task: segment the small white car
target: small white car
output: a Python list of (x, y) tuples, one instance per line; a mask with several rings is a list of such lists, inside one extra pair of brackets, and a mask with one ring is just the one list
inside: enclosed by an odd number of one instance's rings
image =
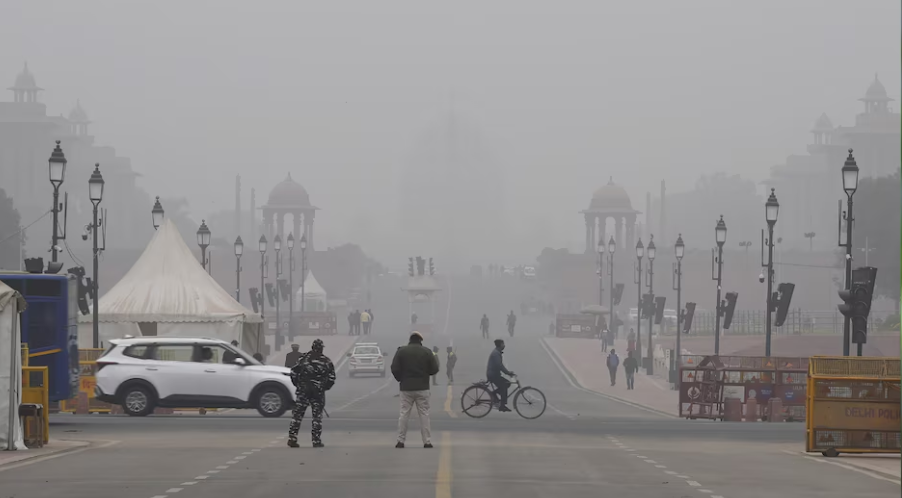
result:
[(202, 338), (141, 337), (108, 341), (112, 345), (97, 361), (95, 396), (102, 401), (121, 406), (124, 412), (131, 416), (145, 416), (153, 412), (155, 407), (182, 408), (254, 408), (265, 417), (279, 417), (293, 406), (295, 389), (290, 379), (288, 368), (264, 365), (243, 351), (222, 340)]
[(536, 277), (536, 270), (534, 267), (528, 266), (523, 269), (523, 275), (524, 279), (529, 280), (534, 280)]
[(386, 377), (385, 358), (388, 353), (383, 353), (377, 343), (356, 343), (353, 350), (346, 355), (349, 357), (348, 366), (349, 377), (354, 377), (359, 373), (377, 373), (382, 377)]

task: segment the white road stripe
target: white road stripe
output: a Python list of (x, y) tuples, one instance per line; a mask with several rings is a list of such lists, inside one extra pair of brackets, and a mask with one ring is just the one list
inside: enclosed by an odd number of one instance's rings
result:
[(678, 473), (674, 471), (666, 470), (665, 473), (671, 475), (677, 475)]
[(240, 455), (242, 456), (238, 456), (234, 457), (234, 460), (241, 460), (246, 458), (246, 456)]
[(702, 485), (696, 481), (688, 480), (687, 483), (688, 484), (691, 486), (695, 487), (699, 487)]
[(188, 486), (192, 485), (197, 484), (197, 481), (187, 481), (189, 482), (184, 482), (179, 485), (183, 486)]
[(780, 450), (784, 453), (792, 455), (803, 455), (804, 458), (820, 463), (824, 463), (834, 465), (839, 467), (866, 475), (875, 479), (883, 480), (898, 485), (902, 485), (902, 481), (888, 477), (879, 474), (855, 467), (832, 461), (808, 456), (804, 453), (800, 452), (798, 453), (787, 450)]
[(167, 494), (176, 493), (177, 493), (184, 489), (185, 488), (171, 488), (166, 491)]
[(656, 468), (664, 469), (667, 467), (663, 465), (658, 464), (660, 465), (655, 465)]
[(224, 465), (222, 466), (217, 466), (216, 469), (224, 470), (229, 468), (229, 466), (228, 465)]
[(645, 459), (647, 460), (643, 460), (647, 463), (653, 464), (657, 463), (656, 461), (648, 459)]
[(204, 480), (206, 479), (210, 476), (204, 475), (199, 475), (201, 476), (197, 476), (193, 479)]
[(702, 493), (711, 494), (713, 492), (712, 490), (704, 489), (699, 489), (698, 491)]

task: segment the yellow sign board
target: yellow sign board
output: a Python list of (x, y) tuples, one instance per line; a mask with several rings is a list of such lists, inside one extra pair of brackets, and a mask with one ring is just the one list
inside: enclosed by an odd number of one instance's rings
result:
[(877, 431), (898, 432), (900, 425), (900, 405), (893, 403), (881, 402), (849, 401), (833, 400), (829, 401), (819, 400), (817, 404), (817, 408), (812, 415), (813, 429), (822, 429), (870, 430)]

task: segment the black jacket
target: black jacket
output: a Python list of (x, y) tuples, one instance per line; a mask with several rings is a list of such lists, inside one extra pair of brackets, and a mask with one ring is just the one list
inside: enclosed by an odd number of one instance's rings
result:
[(437, 374), (439, 370), (437, 359), (434, 352), (418, 343), (411, 343), (406, 346), (402, 347), (397, 350), (392, 362), (391, 371), (395, 379), (400, 382), (400, 391), (421, 391), (430, 389), (430, 377)]
[(290, 368), (294, 367), (303, 353), (299, 351), (292, 351), (286, 354), (285, 367)]

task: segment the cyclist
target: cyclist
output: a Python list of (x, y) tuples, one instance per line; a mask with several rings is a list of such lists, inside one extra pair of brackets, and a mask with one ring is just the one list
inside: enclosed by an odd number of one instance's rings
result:
[(487, 370), (487, 380), (491, 383), (495, 385), (497, 394), (499, 398), (499, 411), (506, 412), (512, 411), (507, 407), (508, 389), (512, 383), (501, 375), (504, 374), (513, 377), (515, 373), (506, 369), (503, 363), (502, 353), (505, 348), (505, 342), (501, 339), (494, 340), (495, 348), (491, 353), (488, 361)]
[(512, 309), (510, 313), (507, 317), (507, 325), (510, 336), (513, 337), (514, 333), (514, 329), (516, 322), (517, 319)]

